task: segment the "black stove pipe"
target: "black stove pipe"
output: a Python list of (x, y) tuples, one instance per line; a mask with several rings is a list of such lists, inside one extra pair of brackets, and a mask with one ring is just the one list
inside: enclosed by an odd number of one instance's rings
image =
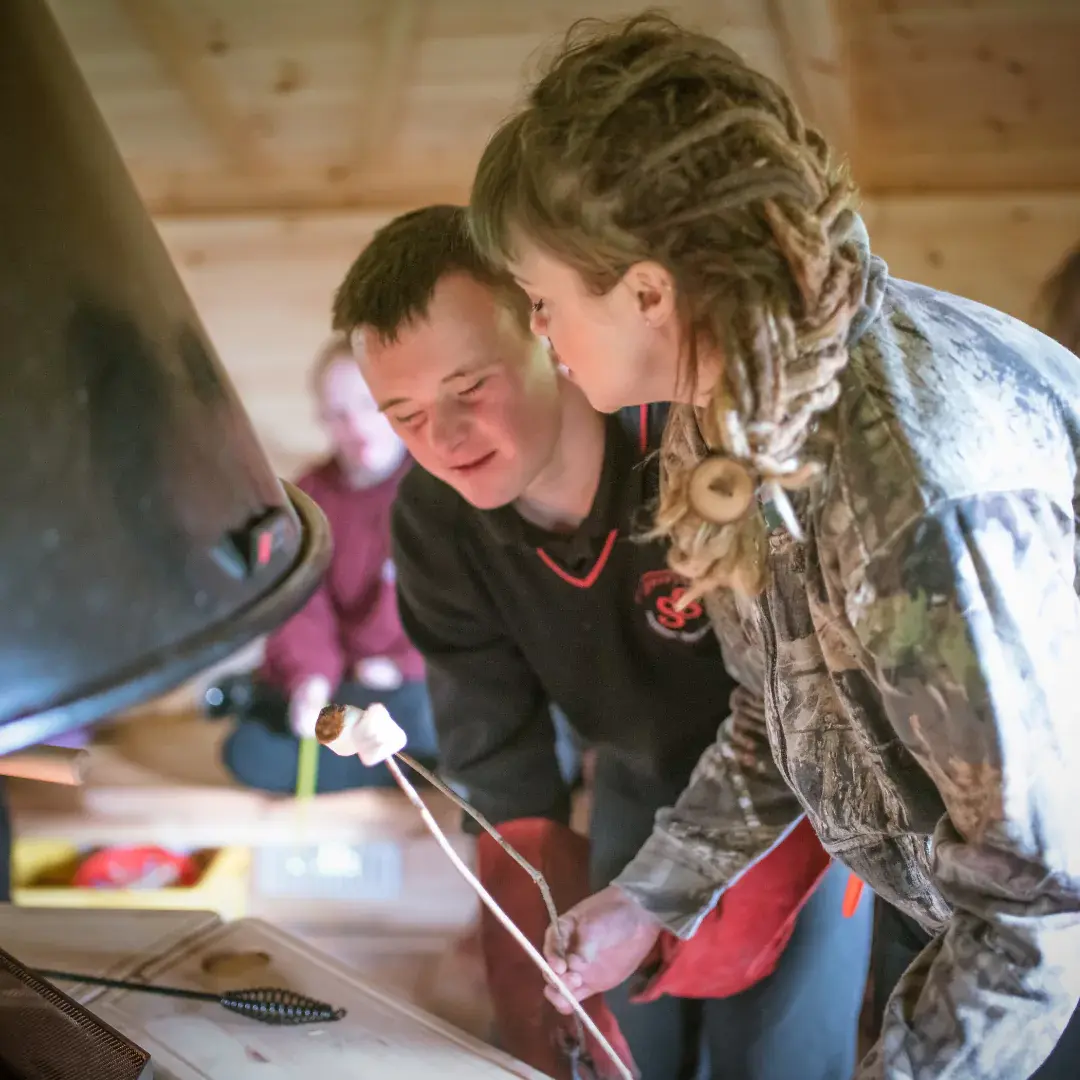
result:
[(329, 561), (330, 539), (324, 516), (302, 493), (276, 478), (44, 0), (1, 0), (0, 5), (0, 755), (39, 743), (165, 692), (283, 622), (311, 596)]

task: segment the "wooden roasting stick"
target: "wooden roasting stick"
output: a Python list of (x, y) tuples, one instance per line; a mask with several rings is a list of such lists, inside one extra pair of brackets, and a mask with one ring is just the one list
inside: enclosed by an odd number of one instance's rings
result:
[(85, 750), (59, 747), (41, 746), (0, 756), (0, 776), (71, 786), (81, 786), (89, 756)]
[[(634, 1076), (569, 989), (528, 939), (505, 913), (463, 862), (443, 833), (432, 815), (394, 759), (399, 757), (427, 778), (435, 778), (402, 752), (407, 742), (406, 735), (383, 706), (376, 704), (365, 711), (349, 706), (330, 705), (322, 710), (316, 728), (316, 739), (341, 756), (358, 755), (364, 765), (370, 767), (384, 762), (410, 802), (414, 805), (428, 829), (454, 867), (522, 948), (550, 983), (556, 987), (573, 1009), (577, 1020), (594, 1038), (610, 1059), (623, 1080), (635, 1080)], [(484, 827), (510, 856), (527, 871), (540, 888), (554, 924), (557, 917), (549, 889), (542, 876), (511, 848), (485, 819), (435, 779), (435, 784)]]

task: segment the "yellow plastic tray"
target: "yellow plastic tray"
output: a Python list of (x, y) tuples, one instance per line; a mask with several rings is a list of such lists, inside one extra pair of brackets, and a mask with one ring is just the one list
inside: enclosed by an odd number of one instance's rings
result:
[(202, 875), (194, 885), (147, 889), (101, 889), (76, 887), (68, 885), (83, 854), (76, 846), (65, 841), (27, 837), (14, 843), (12, 855), (12, 900), (15, 905), (43, 907), (210, 910), (230, 920), (247, 915), (251, 860), (249, 848), (227, 847), (199, 853), (205, 866)]

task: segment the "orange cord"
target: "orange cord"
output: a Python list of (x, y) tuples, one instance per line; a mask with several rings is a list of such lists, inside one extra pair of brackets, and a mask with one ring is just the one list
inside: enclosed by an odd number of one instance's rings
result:
[(864, 886), (862, 881), (853, 872), (849, 877), (844, 894), (842, 911), (845, 918), (851, 918), (858, 908)]

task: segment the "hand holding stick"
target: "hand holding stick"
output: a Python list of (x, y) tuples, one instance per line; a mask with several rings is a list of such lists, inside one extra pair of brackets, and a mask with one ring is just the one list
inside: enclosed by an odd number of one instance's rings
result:
[(634, 1080), (634, 1076), (573, 994), (540, 953), (504, 912), (454, 850), (428, 809), (393, 758), (398, 757), (426, 778), (477, 821), (530, 876), (541, 890), (553, 924), (557, 926), (558, 915), (548, 885), (541, 874), (513, 849), (483, 817), (425, 769), (402, 752), (407, 742), (405, 734), (381, 704), (362, 710), (349, 706), (330, 706), (323, 709), (316, 726), (316, 738), (342, 757), (357, 754), (367, 767), (384, 762), (407, 798), (417, 809), (429, 831), (458, 872), (524, 950), (550, 984), (556, 987), (573, 1009), (578, 1021), (593, 1037), (612, 1061), (623, 1080)]

